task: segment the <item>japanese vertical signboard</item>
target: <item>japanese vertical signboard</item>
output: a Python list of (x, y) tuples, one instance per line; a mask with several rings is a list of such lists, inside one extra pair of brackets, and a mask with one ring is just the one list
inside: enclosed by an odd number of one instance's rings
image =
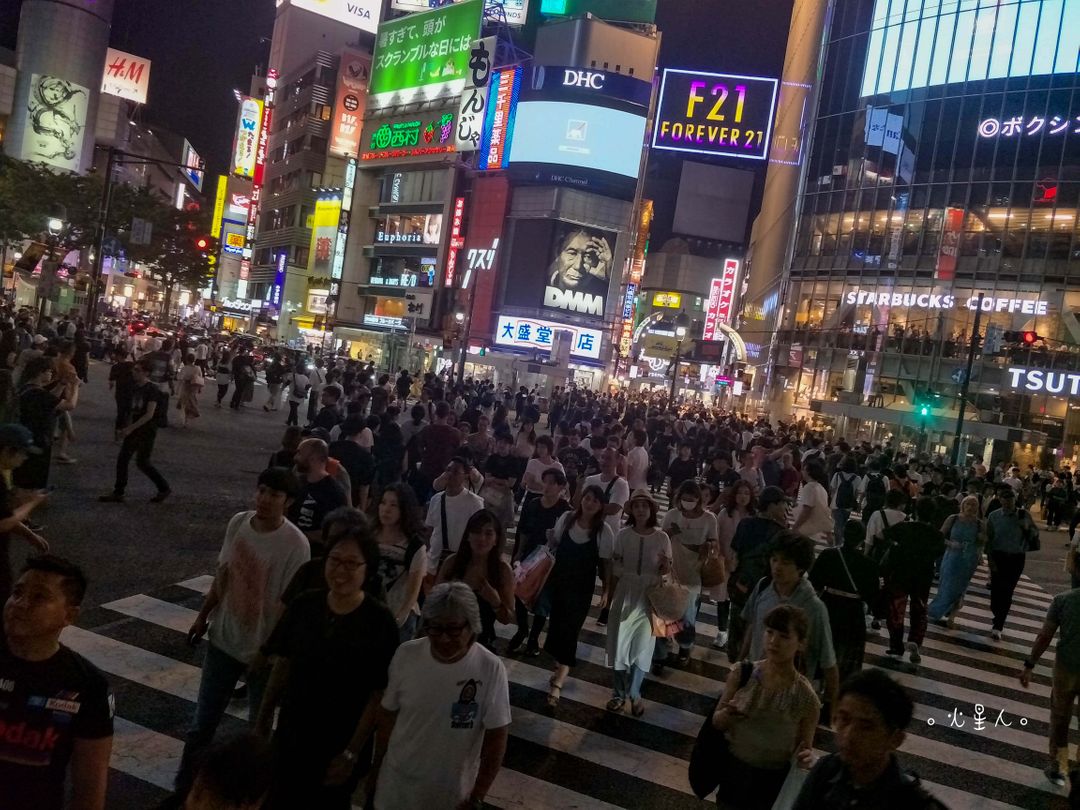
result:
[(220, 175), (217, 183), (213, 216), (211, 224), (211, 236), (216, 239), (220, 239), (224, 214), (228, 180), (226, 176)]
[(954, 279), (956, 270), (959, 247), (964, 221), (964, 212), (962, 208), (949, 207), (945, 209), (941, 240), (936, 265), (935, 279), (945, 281)]
[(451, 97), (462, 93), (468, 79), (471, 48), (480, 30), (484, 0), (469, 0), (385, 22), (378, 29), (367, 107), (374, 109)]
[(510, 146), (513, 134), (515, 111), (521, 86), (522, 70), (520, 66), (494, 72), (489, 90), (489, 97), (480, 149), (478, 168), (490, 170), (507, 168), (509, 162)]
[(459, 107), (455, 144), (458, 152), (474, 152), (479, 149), (485, 118), (485, 114), (497, 40), (494, 36), (476, 40), (472, 45), (468, 66), (468, 76)]
[(342, 201), (338, 198), (316, 200), (312, 224), (312, 235), (309, 252), (309, 268), (313, 276), (324, 277), (331, 277), (335, 252), (335, 244), (338, 236)]
[(447, 258), (445, 277), (445, 288), (453, 288), (456, 277), (456, 268), (459, 251), (464, 247), (463, 232), (463, 221), (465, 202), (465, 197), (457, 197), (455, 203), (452, 217), (451, 238)]
[(230, 172), (240, 177), (250, 179), (254, 177), (257, 153), (263, 114), (263, 100), (243, 96), (241, 101)]
[(341, 56), (329, 146), (329, 153), (343, 157), (354, 157), (358, 155), (364, 116), (365, 99), (371, 66), (370, 56), (350, 49), (345, 49)]
[(727, 259), (724, 263), (724, 271), (721, 277), (712, 280), (703, 336), (703, 340), (708, 341), (718, 340), (721, 333), (720, 326), (729, 323), (733, 310), (735, 293), (740, 264), (737, 259)]
[(147, 96), (151, 64), (150, 60), (108, 47), (102, 81), (101, 92), (143, 104), (147, 103)]

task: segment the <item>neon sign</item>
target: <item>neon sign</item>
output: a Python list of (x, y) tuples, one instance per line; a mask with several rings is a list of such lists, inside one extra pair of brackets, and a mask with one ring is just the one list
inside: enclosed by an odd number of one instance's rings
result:
[(1008, 138), (1021, 136), (1030, 137), (1037, 136), (1044, 131), (1048, 135), (1067, 134), (1074, 121), (1078, 124), (1070, 131), (1074, 134), (1080, 134), (1080, 116), (1072, 117), (1057, 115), (1047, 117), (1033, 114), (1029, 119), (1024, 116), (1013, 116), (1007, 119), (988, 118), (979, 123), (978, 135), (983, 138), (1003, 137)]

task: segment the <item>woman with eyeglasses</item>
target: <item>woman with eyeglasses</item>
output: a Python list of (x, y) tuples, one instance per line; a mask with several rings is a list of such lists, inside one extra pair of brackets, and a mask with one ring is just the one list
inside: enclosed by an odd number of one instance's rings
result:
[(511, 624), (514, 620), (514, 583), (511, 567), (501, 558), (501, 550), (505, 544), (505, 534), (501, 524), (492, 512), (484, 509), (475, 513), (469, 518), (459, 550), (446, 559), (438, 573), (436, 584), (460, 580), (472, 589), (478, 601), (482, 628), (478, 638), (481, 644), (491, 650), (496, 637), (495, 623)]
[(263, 649), (274, 663), (255, 727), (261, 735), (269, 737), (276, 708), (281, 707), (273, 742), (278, 764), (269, 808), (313, 807), (345, 810), (351, 806), (351, 796), (370, 761), (376, 712), (387, 685), (388, 670), (398, 643), (398, 626), (387, 606), (365, 593), (365, 582), (378, 576), (379, 546), (366, 522), (343, 532), (331, 533), (323, 568), (328, 590), (312, 590), (294, 597)]
[(463, 582), (450, 582), (437, 585), (426, 597), (422, 615), (422, 638), (401, 645), (390, 666), (389, 682), (378, 715), (374, 763), (366, 784), (368, 804), (378, 810), (457, 810), (480, 807), (501, 766), (506, 747), (511, 716), (506, 671), (499, 657), (476, 642), (481, 631), (480, 607), (471, 587)]

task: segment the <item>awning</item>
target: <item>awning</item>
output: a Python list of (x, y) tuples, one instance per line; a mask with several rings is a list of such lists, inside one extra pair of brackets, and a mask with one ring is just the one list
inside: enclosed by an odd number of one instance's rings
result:
[[(939, 415), (920, 416), (910, 411), (823, 400), (811, 400), (810, 411), (832, 416), (845, 416), (851, 418), (934, 432), (955, 433), (957, 413), (947, 413)], [(1048, 438), (1046, 433), (1003, 425), (974, 421), (970, 417), (965, 419), (963, 435), (1012, 442), (1042, 444)]]

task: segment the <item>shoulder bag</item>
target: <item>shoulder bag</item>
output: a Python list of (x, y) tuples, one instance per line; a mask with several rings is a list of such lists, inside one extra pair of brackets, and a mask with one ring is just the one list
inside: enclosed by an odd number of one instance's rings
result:
[(821, 597), (827, 608), (833, 605), (841, 609), (843, 605), (850, 605), (856, 602), (861, 602), (862, 598), (855, 583), (841, 548), (837, 548), (836, 552), (846, 573), (851, 590), (847, 591), (830, 586), (825, 586), (822, 590)]
[[(649, 605), (654, 635), (666, 638), (672, 636), (683, 628), (683, 621), (690, 599), (689, 589), (680, 583), (672, 569), (670, 573), (662, 577), (659, 583), (646, 590), (646, 599)], [(640, 575), (643, 552), (643, 538), (640, 539), (638, 571)]]
[[(728, 743), (725, 733), (715, 728), (711, 721), (723, 696), (722, 692), (707, 715), (693, 747), (688, 769), (689, 782), (694, 793), (699, 799), (703, 799), (715, 791), (723, 778), (722, 764), (726, 759)], [(739, 690), (745, 687), (753, 672), (753, 661), (744, 661), (739, 664), (740, 668)]]

